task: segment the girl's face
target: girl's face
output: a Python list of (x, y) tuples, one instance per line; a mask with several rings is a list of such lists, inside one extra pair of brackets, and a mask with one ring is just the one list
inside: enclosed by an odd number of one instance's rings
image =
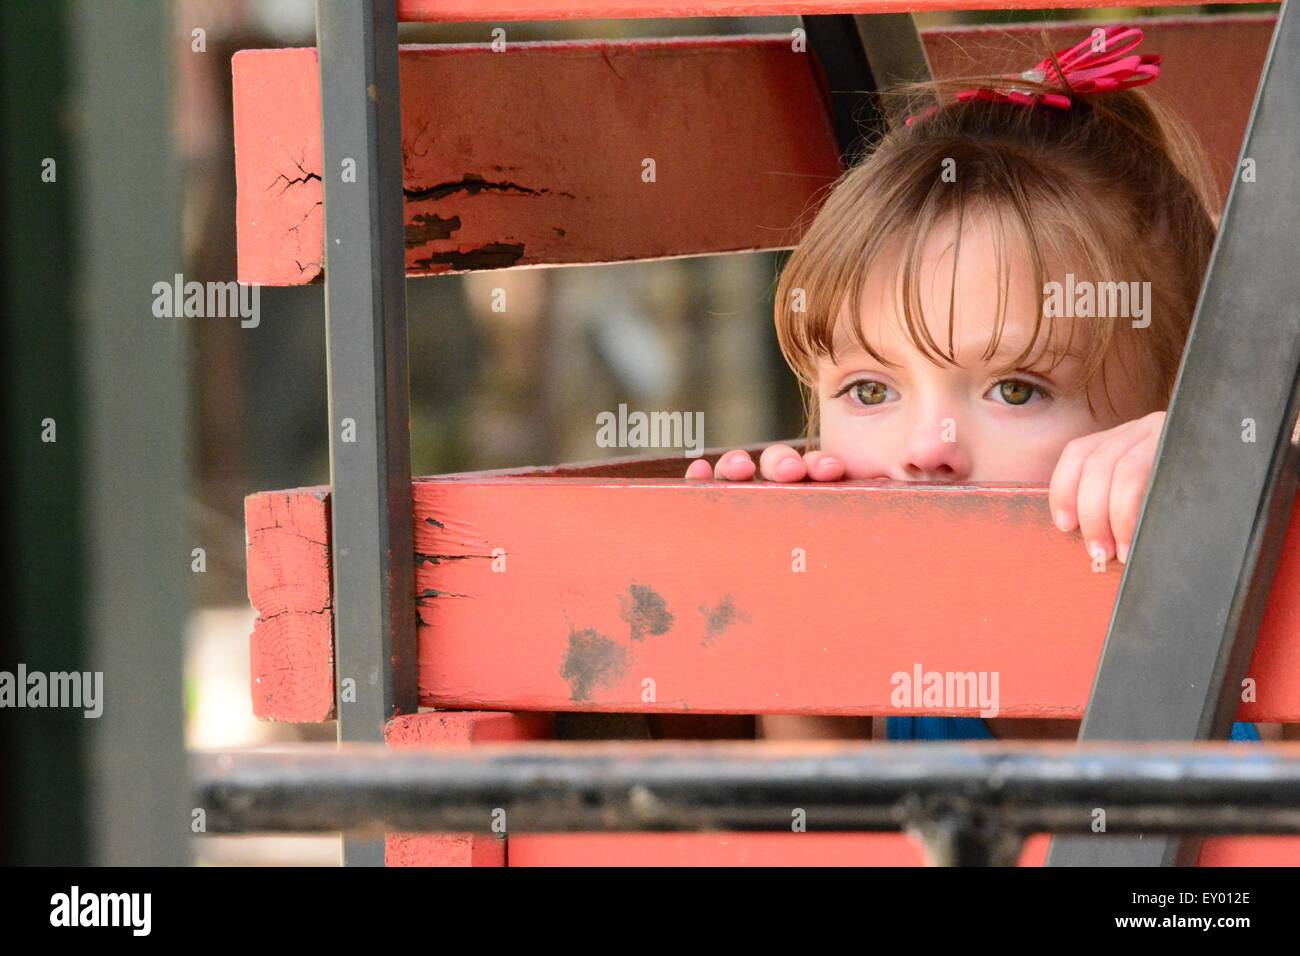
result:
[[(937, 365), (918, 351), (906, 330), (896, 294), (886, 294), (886, 278), (900, 284), (896, 270), (873, 269), (864, 286), (860, 322), (865, 337), (895, 366), (883, 366), (864, 351), (841, 322), (835, 337), (836, 363), (822, 355), (816, 373), (820, 410), (820, 449), (844, 462), (847, 479), (884, 478), (907, 481), (1048, 483), (1064, 446), (1072, 439), (1140, 417), (1153, 409), (1142, 395), (1151, 385), (1110, 387), (1115, 409), (1100, 395), (1100, 376), (1090, 384), (1099, 418), (1090, 413), (1084, 392), (1065, 397), (1083, 374), (1081, 357), (1070, 353), (1054, 365), (1051, 350), (1040, 357), (1045, 326), (1025, 368), (1005, 372), (1006, 364), (1023, 352), (1033, 332), (1033, 316), (1042, 311), (1042, 300), (1030, 287), (1031, 266), (1021, 250), (1008, 248), (1010, 279), (1002, 336), (994, 356), (983, 358), (997, 321), (999, 287), (993, 234), (984, 221), (975, 221), (964, 232), (956, 279), (952, 339), (958, 366)], [(949, 294), (953, 278), (953, 249), (948, 230), (936, 230), (921, 256), (919, 291), (922, 314), (934, 342), (947, 351)], [(1056, 342), (1070, 341), (1070, 328), (1056, 329)]]

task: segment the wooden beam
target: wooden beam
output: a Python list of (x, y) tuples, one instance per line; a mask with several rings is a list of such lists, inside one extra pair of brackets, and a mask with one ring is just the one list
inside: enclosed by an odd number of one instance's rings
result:
[[(877, 13), (921, 13), (954, 10), (1040, 9), (1040, 0), (664, 0), (660, 3), (653, 0), (398, 0), (398, 14), (401, 21), (447, 22), (465, 21), (490, 23), (533, 20), (580, 20), (603, 18), (718, 17)], [(1122, 0), (1059, 0), (1054, 7), (1090, 9), (1127, 6)], [(1195, 5), (1199, 0), (1164, 0), (1162, 6)], [(1235, 3), (1244, 3), (1250, 0), (1228, 0)]]
[(248, 497), (245, 508), (247, 585), (250, 601), (258, 613), (250, 640), (251, 689), (254, 714), (260, 718), (318, 723), (335, 717), (332, 622), (332, 582), (330, 551), (328, 492), (323, 489), (304, 489), (295, 491), (264, 493)]
[[(400, 59), (408, 274), (423, 275), (536, 264), (587, 263), (792, 246), (791, 224), (839, 173), (837, 151), (808, 56), (792, 52), (788, 37), (518, 43), (497, 54), (486, 44), (403, 48)], [(321, 275), (321, 175), (343, 176), (344, 170), (322, 169), (315, 50), (240, 51), (233, 59), (235, 117), (239, 278), (247, 284), (288, 285), (310, 282)]]
[[(1045, 488), (1007, 485), (940, 487), (864, 481), (819, 485), (738, 484), (670, 479), (446, 476), (414, 482), (420, 704), (455, 709), (688, 713), (917, 714), (979, 715), (979, 705), (909, 708), (894, 700), (898, 674), (968, 672), (997, 678), (1000, 717), (1081, 718), (1119, 584), (1119, 564), (1094, 573), (1077, 534), (1063, 535), (1050, 523)], [(327, 719), (331, 706), (327, 548), (320, 544), (324, 488), (254, 495), (248, 500), (250, 597), (260, 616), (253, 635), (254, 707), (260, 717), (290, 721)], [(1241, 705), (1240, 721), (1300, 722), (1300, 527), (1292, 524), (1251, 670), (1256, 700)]]
[[(408, 275), (424, 275), (527, 265), (591, 263), (790, 247), (839, 172), (838, 154), (817, 69), (808, 55), (792, 52), (788, 34), (757, 37), (511, 43), (499, 54), (486, 44), (403, 47), (400, 60)], [(314, 49), (243, 50), (233, 58), (239, 279), (250, 284), (295, 285), (320, 279), (323, 241), (320, 102)], [(1141, 20), (1148, 46), (1165, 56), (1162, 77), (1150, 93), (1192, 121), (1212, 158), (1221, 188), (1233, 173), (1254, 90), (1275, 20), (1270, 14)], [(1042, 50), (1039, 23), (1010, 26), (931, 29), (921, 33), (935, 77), (1020, 70)], [(1047, 27), (1048, 42), (1059, 48), (1074, 43), (1090, 24), (1077, 22)], [(1232, 50), (1216, 68), (1221, 81), (1207, 88), (1202, 70), (1206, 50)], [(655, 159), (655, 183), (642, 181), (642, 161)]]

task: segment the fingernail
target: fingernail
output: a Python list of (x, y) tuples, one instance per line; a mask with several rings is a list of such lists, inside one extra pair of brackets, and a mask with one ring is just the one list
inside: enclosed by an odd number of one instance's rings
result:
[(1105, 560), (1106, 556), (1106, 549), (1098, 542), (1088, 542), (1087, 548), (1088, 554), (1095, 560)]
[(1119, 544), (1117, 547), (1117, 558), (1120, 563), (1125, 563), (1129, 548), (1127, 544)]
[(821, 459), (822, 468), (825, 470), (835, 468), (840, 466), (839, 460), (831, 457), (826, 457)]
[(798, 474), (799, 470), (798, 462), (794, 459), (788, 457), (777, 465), (776, 472), (779, 478), (786, 479), (792, 479)]
[(1054, 517), (1054, 521), (1059, 530), (1064, 531), (1068, 529), (1069, 525), (1069, 518), (1067, 513), (1063, 510), (1056, 510)]

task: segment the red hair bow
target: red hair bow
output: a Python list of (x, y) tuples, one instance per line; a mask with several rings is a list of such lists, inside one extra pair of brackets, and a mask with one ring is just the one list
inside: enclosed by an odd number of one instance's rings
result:
[[(1142, 30), (1135, 27), (1112, 26), (1094, 31), (1089, 37), (1068, 49), (1057, 51), (1054, 58), (1046, 58), (1018, 77), (1026, 80), (1056, 84), (1072, 94), (1094, 94), (1126, 89), (1150, 83), (1158, 77), (1162, 60), (1159, 54), (1131, 54), (1144, 38)], [(957, 95), (958, 102), (977, 99), (999, 102), (1011, 102), (1028, 106), (1040, 103), (1062, 109), (1070, 108), (1071, 100), (1067, 93), (1041, 92), (1012, 86), (998, 89), (980, 88), (961, 91)], [(909, 127), (916, 118), (930, 116), (940, 108), (933, 106), (921, 114), (908, 117), (905, 122)]]

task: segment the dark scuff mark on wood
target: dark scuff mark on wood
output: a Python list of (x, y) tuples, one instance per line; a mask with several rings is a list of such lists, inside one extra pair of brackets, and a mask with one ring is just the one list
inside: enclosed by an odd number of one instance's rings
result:
[(425, 522), (440, 529), (445, 530), (445, 525), (441, 522), (434, 518), (430, 517), (425, 517)]
[(405, 226), (405, 246), (410, 247), (417, 247), (434, 241), (447, 239), (460, 229), (462, 224), (459, 216), (444, 218), (435, 214), (418, 214)]
[(569, 683), (572, 701), (590, 700), (593, 689), (599, 687), (608, 688), (617, 682), (626, 671), (629, 661), (628, 650), (591, 627), (580, 631), (570, 627), (569, 645), (562, 662), (561, 677)]
[(732, 596), (725, 595), (716, 607), (699, 606), (699, 611), (704, 615), (706, 624), (706, 633), (702, 643), (708, 645), (712, 643), (716, 637), (724, 633), (739, 619), (749, 623), (750, 619), (748, 614), (736, 608)]
[(621, 81), (624, 77), (614, 65), (610, 57), (610, 48), (602, 45), (601, 50), (602, 57), (607, 66)]
[(455, 250), (433, 254), (414, 263), (415, 268), (431, 269), (436, 265), (445, 265), (454, 270), (482, 270), (511, 267), (517, 264), (524, 255), (524, 245), (520, 243), (491, 243), (463, 252)]
[(660, 635), (667, 632), (672, 626), (674, 618), (662, 596), (652, 588), (644, 585), (633, 584), (628, 587), (628, 596), (619, 595), (622, 616), (630, 625), (630, 636), (633, 640), (644, 641), (647, 635)]

